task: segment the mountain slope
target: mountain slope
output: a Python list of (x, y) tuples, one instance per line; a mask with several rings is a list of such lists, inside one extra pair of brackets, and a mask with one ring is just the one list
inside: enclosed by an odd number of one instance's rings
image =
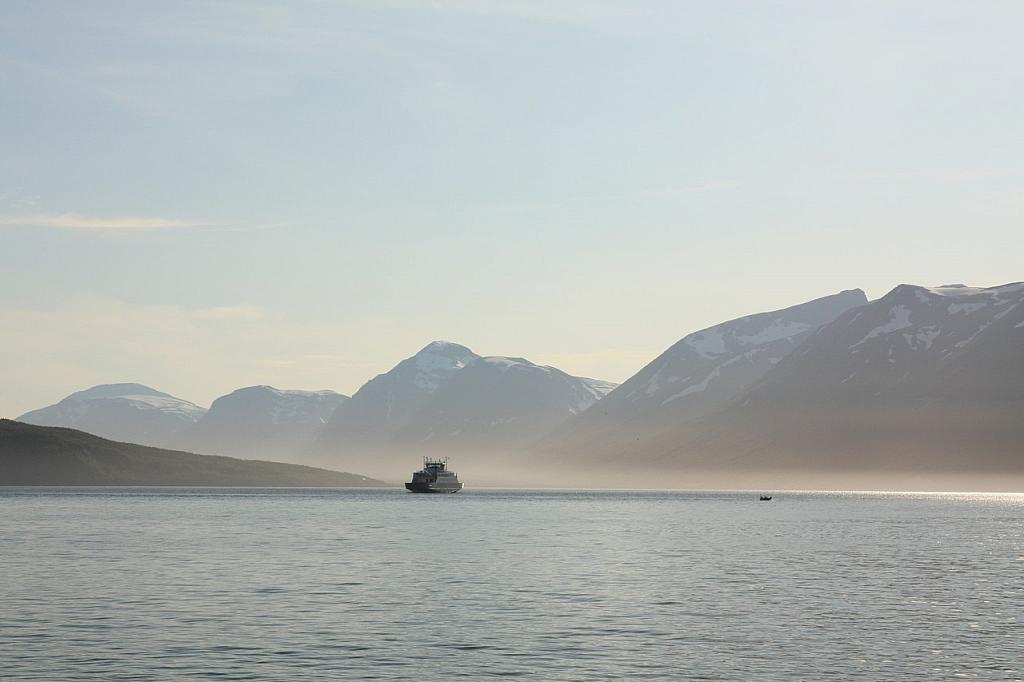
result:
[(285, 461), (309, 447), (316, 439), (337, 407), (349, 398), (333, 391), (306, 391), (277, 389), (270, 386), (253, 386), (239, 389), (214, 401), (210, 408), (196, 424), (181, 434), (175, 441), (176, 446), (192, 451), (214, 454), (253, 457), (260, 456)]
[(112, 441), (72, 429), (31, 425), (10, 420), (0, 420), (0, 485), (87, 485), (256, 486), (363, 486), (386, 485), (379, 481), (352, 474), (281, 463), (192, 454)]
[(626, 452), (657, 433), (720, 408), (754, 384), (820, 326), (867, 302), (864, 292), (855, 288), (784, 309), (742, 317), (687, 335), (614, 390), (595, 408), (566, 421), (556, 432), (537, 446), (539, 450), (562, 455)]
[(572, 415), (587, 409), (614, 385), (607, 382), (571, 376), (555, 368), (537, 365), (521, 358), (481, 357), (462, 345), (437, 340), (384, 374), (375, 377), (338, 408), (310, 454), (320, 462), (341, 462), (388, 475), (400, 475), (423, 454), (467, 454), (462, 463), (477, 461), (489, 454), (507, 452), (537, 438)]
[(648, 472), (683, 472), (690, 481), (733, 486), (745, 476), (782, 482), (818, 476), (817, 480), (907, 481), (907, 486), (968, 489), (985, 476), (987, 489), (1018, 485), (1024, 478), (1024, 283), (984, 289), (958, 286), (927, 288), (903, 284), (877, 301), (846, 313), (821, 328), (741, 396), (718, 411), (662, 433), (626, 457), (607, 457), (604, 462)]
[(167, 445), (182, 431), (192, 425), (202, 417), (206, 410), (192, 403), (140, 384), (122, 383), (96, 386), (70, 395), (54, 405), (28, 412), (17, 419), (23, 422), (43, 426), (58, 426), (78, 429), (107, 438), (156, 446)]

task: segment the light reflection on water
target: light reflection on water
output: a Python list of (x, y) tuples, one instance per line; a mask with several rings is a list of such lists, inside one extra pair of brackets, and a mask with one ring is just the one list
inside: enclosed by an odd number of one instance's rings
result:
[(400, 490), (238, 489), (0, 489), (0, 677), (49, 679), (144, 679), (204, 675), (233, 679), (427, 678), (525, 676), (540, 679), (700, 678), (711, 679), (785, 679), (933, 677), (1021, 678), (1024, 655), (1024, 496), (959, 494), (776, 493), (773, 502), (759, 503), (756, 493), (479, 491), (443, 496), (412, 495)]

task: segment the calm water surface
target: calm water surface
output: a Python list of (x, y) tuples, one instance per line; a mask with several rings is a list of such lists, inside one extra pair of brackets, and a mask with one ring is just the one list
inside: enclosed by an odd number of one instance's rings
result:
[(953, 679), (1022, 679), (1024, 665), (1024, 496), (956, 495), (780, 494), (769, 504), (743, 493), (506, 492), (469, 490), (454, 496), (412, 495), (400, 490), (78, 489), (0, 488), (0, 677), (11, 679), (157, 679), (204, 676), (228, 679), (416, 679), (503, 676), (550, 680), (645, 678), (740, 679)]

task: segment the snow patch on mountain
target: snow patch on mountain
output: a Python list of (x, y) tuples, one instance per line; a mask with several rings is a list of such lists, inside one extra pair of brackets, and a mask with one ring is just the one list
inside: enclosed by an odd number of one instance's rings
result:
[(123, 400), (131, 409), (156, 409), (166, 413), (177, 414), (196, 419), (200, 418), (207, 410), (190, 402), (169, 396), (160, 396), (149, 394), (141, 395), (128, 395), (106, 398), (99, 398), (99, 400)]
[(583, 383), (585, 387), (589, 389), (595, 397), (600, 398), (605, 396), (617, 387), (617, 383), (596, 379), (585, 377), (576, 377)]
[(987, 321), (979, 326), (976, 331), (968, 337), (954, 344), (955, 348), (962, 348), (968, 345), (984, 331), (992, 325), (992, 321)]
[(901, 304), (892, 307), (890, 311), (891, 319), (886, 323), (875, 328), (870, 331), (859, 341), (849, 347), (851, 350), (863, 344), (873, 338), (883, 335), (892, 333), (912, 326), (910, 320), (911, 310), (906, 306)]
[(413, 382), (416, 387), (430, 393), (436, 391), (444, 382), (448, 375), (463, 368), (470, 362), (478, 357), (466, 347), (447, 341), (439, 340), (430, 343), (422, 349), (411, 359), (416, 372)]
[(934, 287), (920, 287), (924, 290), (936, 295), (950, 297), (969, 297), (982, 296), (996, 299), (1024, 291), (1024, 283), (1019, 282), (1000, 286), (984, 288), (980, 287), (970, 287), (963, 284), (951, 284)]
[(287, 389), (279, 389), (269, 386), (260, 386), (283, 397), (314, 397), (319, 396), (321, 397), (342, 395), (332, 390), (309, 390)]
[(98, 385), (75, 392), (68, 396), (63, 400), (80, 400), (98, 398), (114, 398), (132, 395), (141, 395), (165, 397), (173, 397), (168, 394), (138, 383), (115, 383)]
[[(649, 396), (653, 395), (660, 390), (660, 377), (661, 369), (653, 373), (644, 389), (644, 393)], [(631, 397), (637, 398), (635, 390), (628, 395)]]
[(926, 291), (936, 295), (957, 297), (987, 295), (991, 294), (991, 290), (979, 287), (969, 287), (963, 284), (947, 284), (934, 287), (921, 287)]
[[(1001, 319), (1014, 311), (1020, 304), (1020, 302), (1015, 303), (1009, 307), (994, 315), (993, 319), (997, 320)], [(1003, 300), (996, 304), (999, 306), (1004, 305), (1010, 302), (1007, 300)]]
[(771, 325), (752, 335), (738, 335), (734, 337), (742, 344), (755, 345), (761, 345), (785, 338), (790, 339), (812, 329), (811, 325), (801, 322), (777, 320)]
[(482, 358), (478, 361), (498, 368), (500, 371), (505, 372), (511, 369), (518, 369), (539, 371), (550, 373), (554, 368), (542, 365), (538, 365), (522, 358), (507, 357), (501, 356), (487, 356)]
[(721, 375), (722, 369), (743, 360), (749, 360), (751, 353), (745, 353), (734, 357), (714, 367), (708, 375), (699, 383), (690, 386), (677, 393), (670, 396), (660, 403), (665, 405), (683, 397), (696, 393), (700, 393), (706, 390), (710, 382)]
[(957, 303), (949, 304), (947, 309), (950, 314), (966, 313), (968, 314), (978, 310), (987, 306), (988, 304), (984, 302), (978, 303)]
[(702, 358), (713, 358), (725, 352), (725, 340), (721, 331), (716, 329), (709, 329), (690, 335), (684, 339), (683, 343), (699, 354)]
[(579, 382), (580, 393), (576, 402), (570, 409), (571, 414), (578, 414), (589, 408), (604, 397), (615, 388), (618, 384), (611, 382), (583, 377), (574, 378)]
[(920, 349), (926, 350), (930, 348), (935, 340), (942, 331), (936, 326), (933, 325), (917, 330), (915, 334), (902, 334), (907, 342), (908, 346), (915, 350)]

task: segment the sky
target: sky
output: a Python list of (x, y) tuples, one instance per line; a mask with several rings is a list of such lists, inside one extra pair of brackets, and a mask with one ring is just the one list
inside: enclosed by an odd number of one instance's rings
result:
[(622, 382), (683, 335), (718, 322), (858, 287), (875, 299), (900, 283), (994, 285), (1024, 279), (1024, 3), (987, 1), (639, 2), (488, 0), (377, 0), (362, 2), (64, 2), (4, 0), (0, 10), (0, 416), (14, 417), (93, 384), (135, 380), (203, 405), (236, 388), (256, 384), (351, 392), (436, 338), (457, 341), (481, 354), (521, 356), (580, 375)]

